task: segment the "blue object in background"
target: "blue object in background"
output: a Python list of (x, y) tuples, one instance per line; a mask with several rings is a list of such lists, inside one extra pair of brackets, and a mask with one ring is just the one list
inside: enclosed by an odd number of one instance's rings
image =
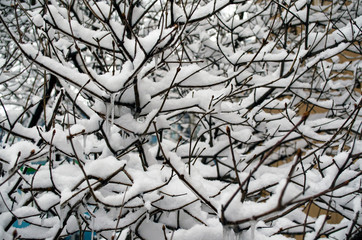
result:
[[(80, 239), (79, 232), (77, 232), (72, 235), (65, 238), (64, 240), (78, 240)], [(92, 236), (92, 232), (88, 231), (87, 231), (83, 233), (83, 240), (91, 240)], [(94, 233), (94, 239), (96, 239), (96, 233)]]
[(18, 228), (24, 228), (29, 226), (30, 224), (28, 222), (22, 221), (20, 224), (18, 220), (16, 220), (13, 225), (13, 227)]

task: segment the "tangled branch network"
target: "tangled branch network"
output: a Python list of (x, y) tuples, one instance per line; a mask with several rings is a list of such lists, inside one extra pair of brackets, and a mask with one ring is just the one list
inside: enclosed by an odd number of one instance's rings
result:
[(361, 232), (362, 103), (361, 92), (361, 56), (362, 0), (331, 1), (319, 0), (126, 0), (85, 1), (81, 0), (1, 0), (0, 8), (0, 239), (83, 239), (104, 239), (196, 240), (245, 239), (351, 239)]

